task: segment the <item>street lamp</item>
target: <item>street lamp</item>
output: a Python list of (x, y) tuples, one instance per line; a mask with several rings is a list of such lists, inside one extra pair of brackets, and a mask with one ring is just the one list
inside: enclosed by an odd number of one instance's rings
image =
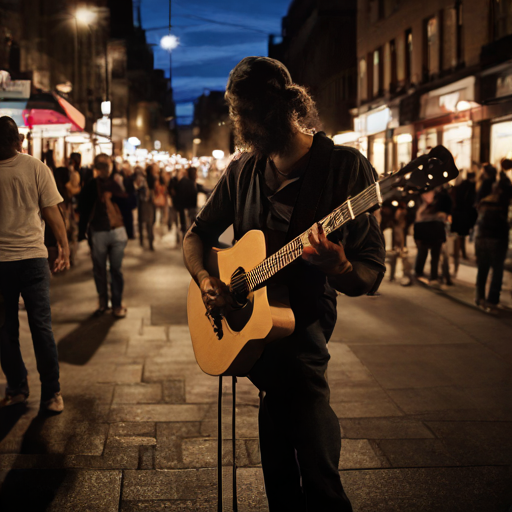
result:
[(178, 37), (172, 34), (168, 34), (168, 35), (163, 36), (160, 41), (160, 46), (165, 50), (170, 52), (179, 46), (180, 42)]
[(76, 22), (87, 26), (96, 21), (97, 15), (94, 11), (85, 7), (81, 7), (76, 10), (75, 15)]

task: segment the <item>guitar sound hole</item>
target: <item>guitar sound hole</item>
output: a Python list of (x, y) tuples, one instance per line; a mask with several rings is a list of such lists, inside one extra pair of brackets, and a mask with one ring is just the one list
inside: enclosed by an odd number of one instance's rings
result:
[(253, 313), (254, 304), (253, 295), (254, 294), (250, 294), (244, 306), (241, 308), (230, 311), (225, 317), (227, 323), (231, 329), (236, 332), (240, 332), (246, 326), (250, 319)]

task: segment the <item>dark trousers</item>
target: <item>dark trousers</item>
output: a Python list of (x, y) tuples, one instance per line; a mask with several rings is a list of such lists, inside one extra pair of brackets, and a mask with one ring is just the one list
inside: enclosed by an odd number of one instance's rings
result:
[(352, 507), (342, 487), (338, 469), (341, 446), (341, 435), (339, 421), (329, 404), (329, 388), (325, 376), (329, 356), (324, 336), (320, 324), (316, 323), (308, 327), (299, 329), (290, 337), (271, 343), (251, 371), (249, 377), (260, 390), (261, 399), (259, 417), (260, 446), (265, 485), (270, 512), (352, 512)]
[(155, 208), (153, 204), (149, 202), (145, 202), (139, 205), (138, 214), (138, 225), (139, 233), (140, 245), (143, 246), (144, 240), (144, 229), (146, 230), (149, 246), (151, 250), (153, 248), (154, 234), (155, 212)]
[(126, 231), (124, 227), (120, 227), (109, 231), (92, 232), (92, 250), (93, 270), (94, 278), (99, 299), (99, 306), (103, 308), (107, 308), (109, 299), (108, 288), (107, 257), (110, 263), (111, 285), (111, 295), (112, 307), (115, 308), (122, 306), (122, 296), (124, 285), (124, 280), (122, 272), (122, 262), (124, 255), (124, 251), (128, 241)]
[(18, 305), (20, 293), (24, 300), (31, 332), (38, 370), (42, 386), (41, 399), (47, 400), (60, 390), (59, 377), (59, 365), (56, 345), (52, 330), (49, 288), (50, 276), (47, 258), (35, 258), (10, 262), (0, 262), (0, 293), (3, 297), (5, 305), (5, 323), (0, 329), (0, 359), (2, 369), (7, 379), (7, 387), (6, 392), (13, 395), (20, 393), (28, 394), (28, 387), (26, 382), (27, 371), (20, 352)]
[(443, 242), (439, 241), (428, 242), (421, 240), (415, 240), (417, 247), (417, 253), (415, 267), (416, 276), (423, 276), (425, 265), (429, 250), (431, 255), (431, 264), (430, 279), (434, 280), (438, 279), (438, 271), (441, 249)]
[(476, 289), (476, 302), (486, 299), (486, 285), (490, 269), (492, 268), (492, 277), (489, 292), (487, 298), (487, 302), (496, 305), (499, 303), (504, 271), (504, 263), (506, 258), (508, 246), (508, 239), (503, 239), (483, 238), (477, 237), (475, 241), (475, 252), (477, 260), (477, 268), (478, 266)]

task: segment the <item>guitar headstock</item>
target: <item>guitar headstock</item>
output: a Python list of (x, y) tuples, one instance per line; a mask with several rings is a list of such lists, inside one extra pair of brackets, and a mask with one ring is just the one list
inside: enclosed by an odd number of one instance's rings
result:
[(440, 145), (432, 149), (428, 154), (420, 156), (408, 164), (398, 171), (380, 180), (379, 184), (383, 195), (393, 189), (397, 189), (408, 192), (423, 193), (433, 189), (456, 178), (459, 172), (455, 165), (452, 155), (444, 146)]

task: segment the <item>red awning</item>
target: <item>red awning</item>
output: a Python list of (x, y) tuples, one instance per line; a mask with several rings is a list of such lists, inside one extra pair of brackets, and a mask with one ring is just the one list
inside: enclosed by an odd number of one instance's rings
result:
[(39, 94), (33, 94), (30, 98), (23, 112), (23, 117), (25, 125), (31, 128), (36, 125), (63, 124), (72, 124), (72, 131), (82, 131), (85, 127), (85, 116), (66, 100), (60, 96), (52, 93), (41, 93)]

